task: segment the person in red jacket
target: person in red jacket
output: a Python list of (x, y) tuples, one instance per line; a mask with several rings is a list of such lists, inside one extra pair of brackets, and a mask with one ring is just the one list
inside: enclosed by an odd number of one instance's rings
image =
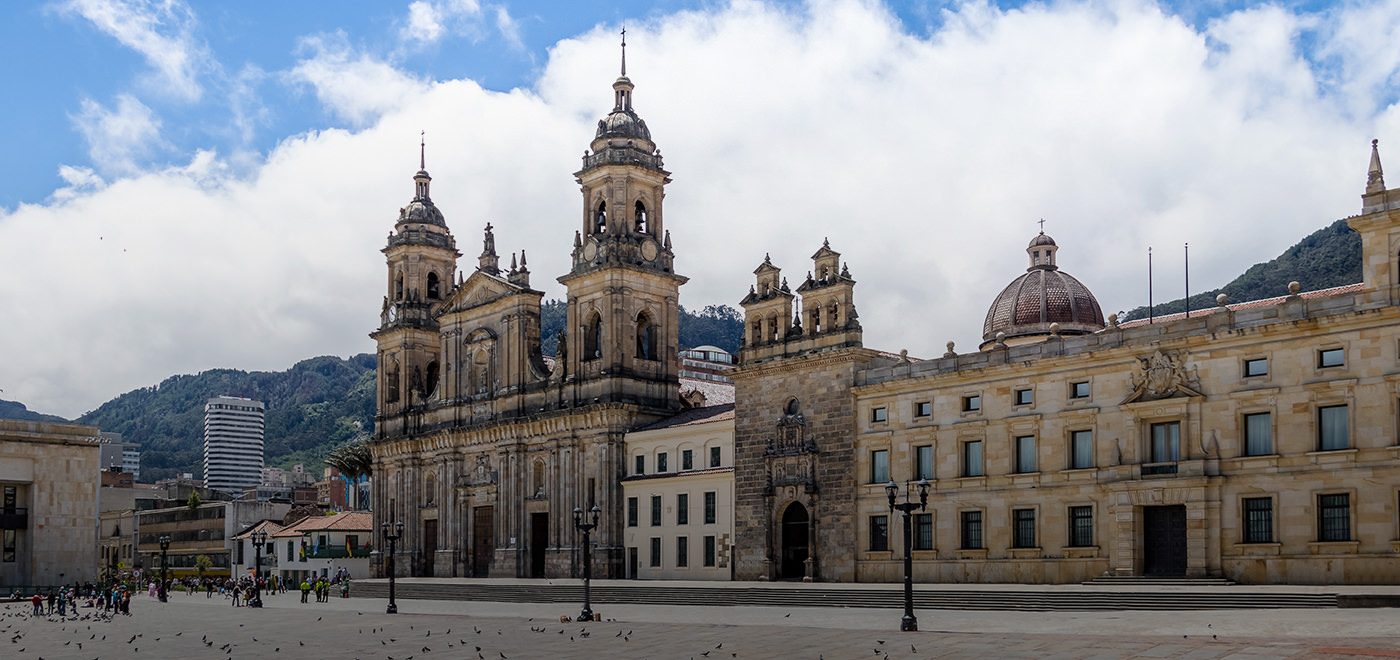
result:
[(40, 616), (43, 614), (43, 605), (44, 601), (37, 589), (31, 600), (34, 610), (34, 616)]

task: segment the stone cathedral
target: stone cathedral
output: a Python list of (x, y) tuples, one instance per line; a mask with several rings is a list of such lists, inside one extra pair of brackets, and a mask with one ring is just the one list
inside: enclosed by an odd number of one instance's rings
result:
[(688, 279), (675, 273), (663, 201), (669, 173), (644, 121), (633, 110), (633, 84), (625, 75), (625, 43), (622, 75), (613, 83), (614, 107), (599, 124), (576, 178), (582, 192), (577, 229), (572, 237), (572, 270), (557, 279), (567, 288), (567, 331), (561, 333), (557, 358), (541, 355), (541, 291), (533, 289), (524, 252), (503, 269), (489, 223), (474, 270), (458, 272), (459, 245), (430, 196), (431, 178), (425, 168), (414, 174), (415, 196), (401, 211), (383, 251), (387, 262), (386, 292), (376, 339), (379, 369), (376, 434), (373, 440), (375, 524), (403, 522), (395, 572), (415, 576), (546, 577), (572, 575), (581, 565), (581, 535), (574, 530), (572, 511), (597, 506), (604, 512), (594, 533), (594, 574), (606, 578), (622, 574), (620, 481), (625, 471), (624, 434), (682, 410), (678, 372), (678, 290)]

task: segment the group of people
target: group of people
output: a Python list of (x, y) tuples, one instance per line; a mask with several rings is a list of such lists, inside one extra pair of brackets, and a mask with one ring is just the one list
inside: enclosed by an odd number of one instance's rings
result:
[(314, 591), (318, 603), (329, 601), (333, 587), (338, 587), (340, 597), (349, 598), (350, 578), (347, 571), (341, 569), (336, 575), (329, 578), (322, 576), (307, 578), (300, 583), (301, 599), (302, 604), (308, 602), (308, 596)]
[(60, 617), (77, 616), (80, 601), (86, 607), (101, 609), (104, 614), (116, 613), (130, 615), (130, 601), (132, 593), (130, 586), (123, 583), (118, 583), (106, 588), (99, 588), (89, 584), (49, 588), (46, 597), (38, 588), (30, 599), (34, 616), (50, 616), (56, 613)]

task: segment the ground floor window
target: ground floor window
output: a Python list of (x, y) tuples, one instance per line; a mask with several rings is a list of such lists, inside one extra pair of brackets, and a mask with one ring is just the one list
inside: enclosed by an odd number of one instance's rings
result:
[(1342, 542), (1351, 540), (1349, 494), (1323, 494), (1318, 496), (1318, 541), (1323, 542)]
[(703, 565), (706, 567), (714, 567), (716, 564), (716, 536), (705, 536), (703, 543)]
[(1244, 529), (1243, 543), (1269, 543), (1273, 542), (1272, 521), (1272, 498), (1245, 498), (1243, 501)]
[(912, 541), (914, 550), (934, 550), (933, 537), (933, 514), (916, 514), (913, 519), (913, 537)]
[(677, 538), (676, 567), (688, 567), (688, 537), (683, 536)]
[(888, 551), (889, 547), (888, 542), (888, 516), (882, 515), (870, 516), (870, 542), (869, 547), (870, 551)]
[(1013, 514), (1013, 548), (1031, 548), (1036, 547), (1035, 520), (1035, 509), (1014, 509)]
[(650, 548), (649, 565), (650, 567), (659, 568), (661, 565), (661, 538), (650, 538)]
[(982, 511), (965, 511), (960, 513), (961, 549), (983, 549)]
[(1076, 547), (1087, 547), (1093, 545), (1093, 515), (1091, 506), (1075, 506), (1069, 508), (1069, 546)]

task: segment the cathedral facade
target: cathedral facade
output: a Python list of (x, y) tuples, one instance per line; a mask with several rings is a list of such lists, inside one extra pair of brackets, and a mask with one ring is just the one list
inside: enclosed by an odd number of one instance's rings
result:
[[(736, 578), (890, 582), (902, 580), (904, 549), (910, 547), (915, 582), (1065, 583), (1119, 577), (1225, 578), (1245, 583), (1370, 584), (1400, 581), (1400, 275), (1400, 190), (1387, 190), (1375, 146), (1360, 215), (1348, 220), (1363, 242), (1363, 283), (1320, 291), (1291, 290), (1277, 298), (1233, 304), (1222, 296), (1216, 308), (1149, 321), (1104, 320), (1089, 288), (1058, 269), (1058, 244), (1043, 232), (1030, 240), (1028, 269), (993, 299), (978, 351), (923, 360), (863, 348), (852, 300), (852, 281), (826, 246), (814, 256), (814, 274), (793, 292), (767, 257), (756, 272), (757, 282), (743, 302), (748, 327), (736, 381)], [(926, 505), (907, 517), (891, 507), (891, 496)]]
[(421, 576), (559, 577), (581, 571), (581, 535), (574, 530), (574, 509), (605, 511), (594, 534), (594, 575), (604, 577), (622, 574), (621, 482), (625, 467), (624, 433), (679, 412), (678, 290), (687, 280), (672, 270), (673, 252), (665, 224), (664, 191), (669, 175), (645, 122), (635, 113), (624, 61), (623, 74), (613, 85), (615, 107), (602, 121), (575, 177), (582, 190), (577, 227), (572, 238), (572, 270), (558, 279), (567, 289), (567, 330), (560, 335), (558, 357), (542, 356), (540, 330), (541, 291), (532, 288), (524, 252), (503, 268), (489, 224), (475, 269), (459, 272), (457, 242), (430, 196), (430, 177), (424, 168), (416, 174), (414, 199), (401, 211), (386, 244), (387, 286), (376, 339), (379, 373), (376, 430), (373, 440), (375, 525), (404, 523), (397, 546), (396, 573)]

